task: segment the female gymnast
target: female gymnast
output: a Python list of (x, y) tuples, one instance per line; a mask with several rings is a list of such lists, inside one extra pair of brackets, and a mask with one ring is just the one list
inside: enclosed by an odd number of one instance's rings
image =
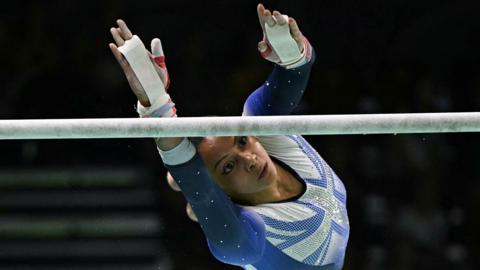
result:
[[(342, 182), (324, 160), (301, 135), (260, 137), (250, 136), (226, 137), (208, 137), (197, 140), (185, 138), (156, 138), (157, 146), (164, 164), (175, 180), (174, 188), (181, 190), (189, 203), (206, 237), (209, 249), (216, 258), (224, 263), (239, 266), (245, 269), (273, 270), (290, 269), (342, 269), (349, 233), (349, 224), (346, 206), (346, 192)], [(249, 96), (244, 106), (243, 115), (282, 115), (291, 113), (303, 95), (315, 57), (313, 49), (299, 29), (295, 20), (276, 11), (271, 12), (259, 3), (257, 11), (264, 38), (257, 44), (261, 56), (274, 64), (273, 71), (265, 82)], [(176, 110), (170, 98), (164, 98), (161, 102), (151, 99), (144, 86), (120, 48), (134, 36), (122, 20), (117, 20), (118, 27), (111, 28), (111, 33), (116, 44), (108, 44), (124, 72), (133, 91), (139, 100), (137, 110), (141, 117), (176, 117)], [(160, 40), (154, 39), (148, 54), (163, 84), (168, 88), (169, 80)]]

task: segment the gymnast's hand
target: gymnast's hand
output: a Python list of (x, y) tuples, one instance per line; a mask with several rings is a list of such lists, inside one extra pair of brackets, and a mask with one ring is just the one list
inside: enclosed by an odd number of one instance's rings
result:
[[(128, 62), (118, 49), (118, 47), (122, 46), (125, 42), (133, 37), (132, 33), (123, 20), (120, 19), (116, 21), (118, 27), (112, 27), (110, 31), (116, 44), (110, 42), (109, 46), (112, 52), (122, 69), (127, 79), (132, 90), (138, 99), (141, 105), (148, 107), (151, 105), (146, 93), (140, 82)], [(154, 38), (151, 43), (151, 48), (152, 52), (147, 52), (160, 78), (165, 86), (167, 90), (170, 84), (170, 80), (166, 66), (163, 51), (160, 40), (158, 38)]]
[[(294, 18), (285, 15), (276, 10), (272, 12), (264, 7), (263, 4), (257, 4), (257, 11), (259, 22), (263, 32), (263, 39), (258, 44), (258, 49), (262, 56), (264, 58), (270, 61), (285, 67), (290, 66), (302, 60), (306, 57), (310, 57), (309, 47), (310, 45), (300, 30)], [(298, 47), (300, 53), (299, 58), (293, 61), (293, 63), (282, 63), (281, 56), (282, 51), (276, 50), (269, 39), (269, 38), (265, 24), (271, 27), (288, 25), (289, 30), (286, 34), (291, 36)], [(308, 52), (305, 52), (307, 48)]]
[[(162, 109), (162, 105), (170, 105), (168, 104), (155, 104), (155, 100), (151, 103), (146, 92), (129, 63), (128, 62), (119, 50), (117, 46), (122, 46), (128, 40), (132, 39), (133, 35), (123, 20), (119, 19), (117, 22), (118, 27), (112, 27), (110, 31), (116, 44), (110, 43), (109, 46), (113, 54), (122, 68), (132, 90), (137, 97), (142, 108), (136, 108), (140, 115), (150, 117), (149, 110), (155, 111), (157, 109)], [(169, 87), (170, 81), (164, 59), (162, 47), (159, 38), (152, 39), (151, 46), (152, 52), (147, 52), (157, 73), (165, 86), (165, 90)], [(155, 140), (159, 149), (166, 151), (175, 148), (184, 138), (156, 138)], [(174, 106), (159, 116), (166, 117), (172, 117), (176, 116), (176, 110)], [(170, 99), (167, 103), (173, 104)]]

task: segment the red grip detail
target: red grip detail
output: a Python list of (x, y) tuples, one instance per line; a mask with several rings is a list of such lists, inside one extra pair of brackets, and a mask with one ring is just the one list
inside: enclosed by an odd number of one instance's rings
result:
[(167, 70), (165, 59), (165, 56), (157, 56), (153, 58), (153, 59), (158, 66), (165, 69), (166, 73), (166, 82), (165, 89), (168, 89), (170, 85), (170, 78), (169, 74)]
[(161, 67), (166, 69), (166, 67), (165, 56), (158, 56), (154, 57), (154, 60), (157, 65)]
[(267, 50), (266, 50), (263, 52), (261, 52), (261, 56), (264, 58), (267, 58), (272, 52), (272, 50), (270, 46), (267, 46)]

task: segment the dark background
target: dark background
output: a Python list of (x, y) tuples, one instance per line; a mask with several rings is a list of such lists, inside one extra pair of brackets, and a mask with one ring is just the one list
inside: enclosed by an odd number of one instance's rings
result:
[[(273, 65), (259, 57), (256, 47), (261, 35), (256, 13), (256, 1), (4, 1), (0, 10), (0, 119), (136, 117), (134, 96), (107, 45), (111, 40), (109, 29), (121, 17), (146, 44), (154, 37), (161, 37), (172, 82), (170, 93), (177, 106), (179, 116), (240, 115), (245, 98), (266, 79)], [(0, 268), (5, 269), (238, 269), (222, 265), (211, 256), (199, 227), (185, 216), (182, 194), (171, 192), (164, 179), (165, 172), (152, 139), (116, 139), (112, 140), (62, 140), (0, 141)], [(413, 113), (478, 111), (480, 106), (480, 34), (479, 5), (473, 1), (329, 1), (264, 1), (265, 5), (294, 17), (316, 50), (317, 56), (308, 89), (296, 114)], [(307, 136), (309, 140), (342, 179), (347, 187), (351, 233), (344, 269), (478, 269), (480, 249), (480, 175), (478, 134), (433, 134), (342, 136)]]

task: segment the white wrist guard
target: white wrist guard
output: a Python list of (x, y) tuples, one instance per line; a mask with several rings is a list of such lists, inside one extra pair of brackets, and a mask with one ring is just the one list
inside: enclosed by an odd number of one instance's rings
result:
[(137, 112), (142, 116), (150, 116), (155, 111), (159, 109), (170, 101), (170, 96), (166, 93), (164, 85), (156, 71), (144, 45), (138, 36), (134, 35), (131, 39), (126, 41), (124, 45), (120, 46), (118, 49), (124, 56), (129, 63), (136, 76), (140, 82), (147, 95), (151, 105), (148, 109), (139, 104), (137, 107)]
[(194, 145), (190, 141), (188, 138), (184, 138), (181, 143), (174, 148), (170, 150), (165, 151), (158, 149), (160, 155), (164, 164), (173, 166), (185, 163), (193, 158), (196, 153), (196, 149)]
[[(290, 32), (289, 24), (287, 23), (281, 25), (277, 23), (272, 27), (265, 23), (265, 32), (266, 38), (271, 46), (273, 51), (277, 54), (280, 59), (280, 64), (283, 66), (288, 66), (297, 62), (302, 59), (303, 55), (301, 51), (300, 51), (296, 42), (291, 35)], [(288, 16), (283, 15), (287, 21), (288, 22)]]
[(175, 105), (170, 99), (165, 103), (157, 102), (153, 104), (149, 107), (144, 107), (139, 101), (137, 104), (137, 113), (138, 113), (140, 117), (144, 118), (153, 117), (176, 117), (176, 110)]

